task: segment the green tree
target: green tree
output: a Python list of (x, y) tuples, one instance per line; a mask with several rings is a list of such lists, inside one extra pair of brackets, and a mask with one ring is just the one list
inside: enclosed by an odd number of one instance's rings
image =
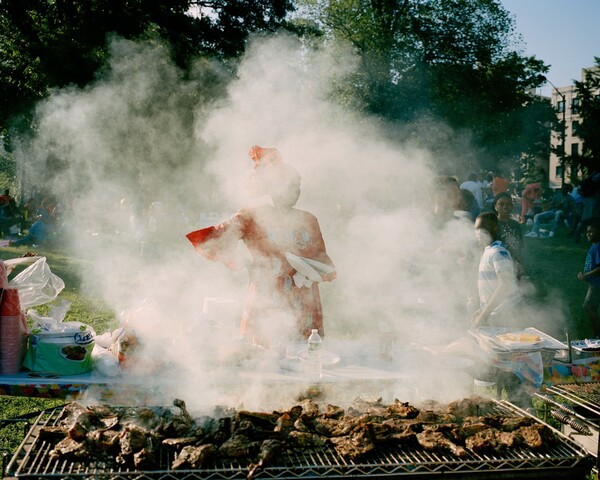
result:
[(159, 38), (167, 41), (172, 51), (172, 56), (180, 67), (187, 67), (190, 61), (202, 55), (223, 59), (234, 58), (242, 52), (249, 34), (256, 31), (273, 31), (284, 24), (284, 18), (293, 5), (291, 0), (215, 0), (211, 1), (171, 0), (164, 2), (149, 2), (142, 0), (0, 0), (0, 114), (0, 127), (5, 129), (10, 120), (25, 112), (52, 88), (74, 84), (82, 87), (94, 80), (99, 68), (105, 63), (108, 54), (107, 35), (116, 35), (126, 39)]
[(394, 121), (411, 121), (425, 114), (440, 118), (455, 129), (472, 131), (473, 144), (488, 153), (481, 158), (482, 167), (501, 159), (514, 159), (525, 153), (537, 156), (547, 155), (549, 134), (548, 126), (553, 117), (553, 111), (529, 93), (542, 84), (538, 76), (549, 68), (536, 58), (523, 56), (513, 49), (514, 21), (498, 0), (304, 0), (305, 11), (324, 26), (326, 39), (350, 42), (362, 60), (361, 69), (347, 84), (337, 89), (347, 96), (355, 96), (357, 104), (366, 110)]
[(585, 69), (583, 81), (575, 81), (575, 88), (579, 102), (579, 114), (581, 118), (576, 134), (583, 142), (582, 155), (578, 157), (570, 157), (570, 162), (572, 166), (589, 172), (600, 170), (600, 57), (595, 57), (595, 67), (590, 69)]

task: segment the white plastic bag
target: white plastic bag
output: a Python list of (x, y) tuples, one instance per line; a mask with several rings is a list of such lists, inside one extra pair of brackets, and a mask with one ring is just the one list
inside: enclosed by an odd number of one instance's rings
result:
[(60, 292), (64, 289), (65, 285), (63, 280), (51, 272), (45, 257), (41, 257), (32, 265), (28, 267), (12, 279), (9, 283), (9, 288), (16, 288), (19, 292), (20, 303), (23, 310), (32, 307), (46, 304), (56, 299)]

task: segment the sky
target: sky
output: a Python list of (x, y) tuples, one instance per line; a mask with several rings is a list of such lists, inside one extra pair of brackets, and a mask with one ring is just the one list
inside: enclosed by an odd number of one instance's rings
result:
[[(533, 55), (550, 65), (550, 70), (546, 76), (556, 87), (572, 85), (573, 80), (581, 80), (581, 68), (594, 66), (594, 56), (600, 56), (600, 30), (598, 20), (600, 16), (600, 0), (501, 0), (502, 5), (515, 16), (517, 33), (522, 34), (524, 54)], [(549, 95), (551, 90), (549, 85), (542, 89), (542, 94)]]

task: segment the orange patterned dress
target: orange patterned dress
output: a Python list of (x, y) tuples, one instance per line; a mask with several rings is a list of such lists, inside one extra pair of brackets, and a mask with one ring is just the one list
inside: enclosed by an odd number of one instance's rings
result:
[[(243, 240), (252, 258), (247, 266), (249, 271), (249, 287), (247, 299), (241, 322), (241, 334), (246, 337), (261, 338), (260, 326), (265, 318), (277, 321), (278, 316), (288, 315), (293, 318), (296, 339), (306, 339), (315, 327), (323, 335), (323, 315), (318, 283), (314, 283), (309, 287), (296, 285), (292, 276), (297, 272), (286, 260), (285, 253), (290, 252), (298, 256), (319, 261), (333, 268), (333, 263), (327, 254), (320, 228), (316, 217), (308, 212), (294, 208), (282, 210), (269, 205), (255, 208), (243, 209), (221, 224), (189, 233), (187, 237), (198, 252), (208, 259), (221, 262), (232, 269), (241, 269), (244, 265), (240, 260), (238, 242)], [(321, 275), (324, 281), (334, 280), (336, 276), (335, 272)]]

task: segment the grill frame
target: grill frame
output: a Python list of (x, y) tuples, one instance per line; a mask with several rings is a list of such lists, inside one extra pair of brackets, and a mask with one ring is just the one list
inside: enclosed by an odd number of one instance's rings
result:
[(598, 472), (600, 464), (600, 382), (585, 382), (583, 383), (567, 383), (546, 387), (547, 395), (538, 395), (547, 405), (556, 407), (560, 410), (560, 414), (551, 408), (549, 410), (551, 415), (560, 422), (563, 433), (580, 445), (589, 453), (595, 457), (596, 461), (594, 471)]
[[(457, 457), (447, 452), (428, 452), (422, 449), (393, 447), (379, 448), (376, 454), (363, 461), (355, 462), (344, 459), (331, 447), (289, 452), (281, 456), (282, 462), (260, 470), (254, 479), (296, 480), (315, 476), (325, 479), (338, 480), (347, 476), (373, 479), (439, 478), (463, 478), (489, 480), (493, 478), (547, 478), (571, 480), (585, 477), (592, 469), (594, 460), (586, 450), (554, 428), (550, 427), (560, 440), (556, 446), (545, 447), (540, 453), (525, 448), (513, 449), (500, 455), (482, 455), (472, 452), (466, 457)], [(11, 477), (44, 479), (49, 478), (130, 480), (166, 480), (200, 478), (207, 480), (246, 480), (249, 461), (223, 460), (212, 462), (209, 468), (197, 470), (169, 470), (173, 455), (162, 448), (160, 462), (162, 469), (141, 471), (115, 469), (102, 462), (85, 465), (66, 460), (50, 460), (49, 453), (54, 446), (38, 439), (39, 428), (56, 424), (64, 407), (56, 407), (41, 413), (23, 440), (8, 465), (7, 472)], [(498, 413), (531, 417), (539, 423), (545, 423), (507, 402), (496, 402)]]

